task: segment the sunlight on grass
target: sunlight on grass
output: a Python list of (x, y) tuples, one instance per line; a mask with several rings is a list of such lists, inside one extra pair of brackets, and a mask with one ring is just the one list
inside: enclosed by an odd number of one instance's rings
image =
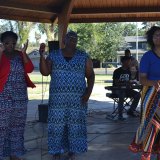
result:
[[(34, 83), (42, 83), (42, 81), (45, 82), (50, 82), (50, 76), (43, 76), (38, 72), (32, 72), (34, 73), (30, 73), (29, 75), (31, 79)], [(104, 82), (106, 80), (111, 80), (112, 79), (112, 75), (101, 75), (97, 74), (99, 75), (95, 75), (95, 83), (102, 82)]]
[[(48, 99), (49, 92), (49, 88), (50, 76), (43, 76), (38, 72), (34, 72), (29, 74), (30, 79), (35, 83), (36, 87), (37, 88), (28, 88), (28, 92), (29, 98), (30, 100), (35, 99), (42, 99), (43, 96), (43, 99)], [(102, 87), (107, 86), (105, 85), (109, 85), (104, 82), (106, 80), (110, 80), (112, 79), (112, 75), (95, 75), (95, 82), (96, 86), (97, 84)], [(96, 92), (95, 94), (97, 94)]]

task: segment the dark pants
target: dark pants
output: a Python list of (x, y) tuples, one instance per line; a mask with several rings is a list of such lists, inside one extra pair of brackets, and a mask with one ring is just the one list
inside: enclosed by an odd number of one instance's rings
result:
[(118, 110), (119, 116), (122, 116), (123, 112), (124, 99), (127, 97), (129, 97), (133, 98), (133, 100), (129, 110), (132, 112), (136, 110), (138, 104), (140, 99), (140, 94), (139, 92), (132, 89), (129, 89), (125, 90), (116, 90), (113, 92), (115, 95), (116, 93), (119, 99), (118, 106)]

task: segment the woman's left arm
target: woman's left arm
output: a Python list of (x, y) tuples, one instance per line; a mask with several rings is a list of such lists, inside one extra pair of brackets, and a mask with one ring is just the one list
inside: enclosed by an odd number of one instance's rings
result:
[(87, 87), (85, 92), (83, 96), (82, 97), (82, 102), (85, 103), (87, 102), (92, 92), (93, 86), (94, 86), (95, 76), (93, 68), (93, 64), (91, 59), (89, 58), (88, 57), (86, 64), (85, 72), (85, 76), (87, 80)]

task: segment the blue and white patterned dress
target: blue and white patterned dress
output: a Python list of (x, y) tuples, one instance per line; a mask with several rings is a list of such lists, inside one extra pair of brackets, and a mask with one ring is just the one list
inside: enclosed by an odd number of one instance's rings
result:
[(79, 153), (87, 151), (87, 137), (86, 120), (87, 104), (81, 104), (81, 98), (84, 93), (86, 88), (85, 73), (86, 62), (88, 55), (84, 52), (79, 51), (77, 50), (74, 56), (71, 60), (67, 62), (63, 56), (61, 50), (51, 54), (47, 57), (52, 63), (52, 69), (50, 87), (49, 105), (48, 126), (48, 137), (49, 153), (54, 154), (66, 152), (70, 152)]
[(0, 93), (0, 160), (4, 159), (2, 158), (4, 157), (13, 155), (18, 157), (24, 154), (24, 137), (23, 137), (26, 118), (27, 112), (27, 102), (28, 104), (27, 88), (24, 73), (24, 69), (22, 60), (20, 56), (19, 55), (10, 60), (10, 71), (7, 82), (6, 83), (3, 92)]

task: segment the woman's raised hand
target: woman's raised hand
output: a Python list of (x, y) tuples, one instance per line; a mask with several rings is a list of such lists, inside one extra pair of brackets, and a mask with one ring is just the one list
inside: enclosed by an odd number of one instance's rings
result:
[(44, 56), (45, 51), (45, 47), (46, 47), (45, 43), (41, 43), (40, 45), (39, 52), (41, 56)]
[(26, 53), (26, 51), (28, 47), (28, 42), (29, 42), (27, 38), (26, 44), (25, 42), (23, 49), (22, 47), (22, 53)]

